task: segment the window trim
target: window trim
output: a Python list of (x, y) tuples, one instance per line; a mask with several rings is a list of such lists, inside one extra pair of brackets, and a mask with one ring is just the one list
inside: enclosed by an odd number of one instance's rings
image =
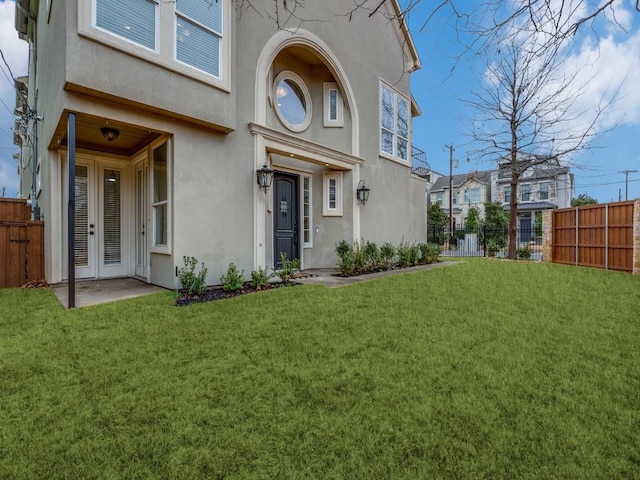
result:
[[(323, 172), (323, 216), (343, 216), (343, 176), (342, 172), (334, 171)], [(335, 208), (330, 207), (330, 200), (329, 189), (331, 180), (335, 180), (336, 184), (336, 196), (335, 201), (336, 205)]]
[[(529, 184), (524, 184), (520, 185), (520, 201), (523, 202), (527, 202), (531, 201), (531, 185)], [(525, 194), (527, 197), (526, 201), (525, 199)], [(526, 191), (525, 189), (526, 186)]]
[[(149, 180), (150, 184), (149, 193), (149, 204), (151, 219), (151, 228), (150, 253), (170, 255), (172, 243), (172, 160), (172, 152), (170, 139), (165, 138), (152, 143), (149, 147), (149, 154), (148, 154), (150, 170)], [(153, 151), (160, 147), (166, 143), (166, 164), (167, 186), (167, 200), (160, 202), (154, 202), (154, 162)], [(156, 244), (155, 231), (156, 233), (156, 221), (155, 208), (161, 204), (166, 204), (167, 208), (167, 244)]]
[[(340, 91), (336, 82), (324, 82), (323, 87), (324, 127), (330, 128), (343, 127), (344, 125), (344, 102)], [(336, 118), (332, 120), (330, 113), (331, 113), (330, 96), (332, 91), (336, 91)]]
[[(280, 122), (288, 129), (297, 133), (304, 131), (309, 127), (312, 117), (312, 104), (310, 92), (306, 84), (300, 76), (293, 72), (288, 70), (282, 70), (275, 78), (273, 82), (272, 89), (273, 107)], [(278, 106), (277, 99), (277, 89), (280, 82), (286, 80), (288, 80), (296, 84), (300, 90), (304, 98), (305, 104), (305, 118), (302, 123), (296, 125), (289, 122), (285, 117)]]
[[(509, 185), (505, 185), (504, 188), (504, 203), (510, 203), (511, 201), (511, 194), (512, 196), (511, 186)], [(507, 196), (508, 194), (508, 198), (507, 200)]]
[(226, 92), (231, 92), (230, 74), (231, 58), (231, 29), (232, 25), (229, 4), (230, 0), (222, 0), (221, 42), (220, 53), (219, 78), (189, 65), (176, 60), (176, 47), (175, 26), (176, 10), (173, 2), (160, 2), (156, 0), (152, 0), (156, 5), (156, 49), (152, 50), (108, 31), (95, 26), (96, 0), (78, 1), (78, 35), (89, 39), (133, 57), (139, 58), (158, 66), (204, 83)]
[[(539, 199), (542, 200), (549, 200), (550, 198), (551, 182), (540, 182), (539, 187)], [(543, 185), (546, 185), (546, 191), (542, 189)], [(543, 193), (546, 193), (546, 196), (544, 198), (542, 197)]]
[[(379, 117), (378, 121), (379, 147), (379, 156), (395, 161), (404, 165), (410, 166), (411, 162), (412, 131), (411, 103), (408, 97), (401, 93), (383, 80), (381, 78), (379, 82), (378, 103), (378, 113)], [(382, 126), (382, 101), (384, 88), (393, 93), (393, 109), (394, 129), (392, 132)], [(407, 104), (407, 138), (398, 135), (398, 122), (397, 107), (399, 98)], [(391, 133), (393, 137), (392, 146), (393, 146), (392, 153), (387, 152), (382, 149), (382, 131), (384, 130)], [(398, 156), (397, 150), (398, 137), (407, 141), (406, 159)]]

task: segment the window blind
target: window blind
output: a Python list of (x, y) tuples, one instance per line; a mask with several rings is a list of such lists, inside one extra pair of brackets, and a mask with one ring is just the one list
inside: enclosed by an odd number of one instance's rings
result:
[(120, 171), (104, 169), (104, 192), (103, 225), (104, 265), (112, 265), (121, 263), (121, 184)]
[(155, 51), (156, 35), (156, 4), (149, 0), (96, 0), (96, 26)]

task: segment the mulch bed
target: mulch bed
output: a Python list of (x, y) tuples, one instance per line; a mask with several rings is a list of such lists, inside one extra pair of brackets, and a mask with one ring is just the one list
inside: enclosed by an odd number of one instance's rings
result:
[(298, 285), (295, 283), (290, 283), (287, 285), (280, 283), (270, 283), (266, 286), (259, 289), (253, 288), (247, 281), (241, 289), (234, 291), (226, 291), (220, 286), (214, 287), (210, 287), (201, 295), (189, 295), (183, 292), (179, 292), (179, 296), (176, 298), (175, 305), (178, 306), (184, 306), (192, 304), (214, 301), (223, 299), (232, 298), (243, 295), (253, 293), (259, 291), (263, 291), (278, 288), (293, 286)]

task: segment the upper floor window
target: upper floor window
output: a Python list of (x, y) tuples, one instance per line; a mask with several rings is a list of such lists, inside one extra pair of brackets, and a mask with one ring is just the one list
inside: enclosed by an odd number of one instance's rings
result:
[(478, 188), (471, 188), (473, 189), (469, 189), (464, 192), (464, 203), (479, 203), (480, 201), (480, 189)]
[(510, 203), (511, 201), (511, 186), (505, 186), (504, 189), (504, 202), (506, 203)]
[(95, 17), (95, 25), (111, 33), (152, 50), (156, 50), (157, 2), (148, 0), (96, 0)]
[(227, 33), (231, 25), (227, 13), (228, 0), (84, 0), (78, 3), (78, 30), (80, 34), (134, 56), (213, 85), (226, 89), (230, 88), (228, 72), (230, 54)]
[(289, 129), (295, 132), (300, 132), (304, 130), (309, 126), (311, 119), (311, 101), (310, 94), (304, 82), (299, 76), (292, 72), (288, 71), (284, 71), (278, 74), (274, 82), (274, 89), (273, 96), (275, 99), (275, 107), (277, 115), (281, 122)]
[(220, 46), (222, 34), (222, 8), (220, 0), (209, 1), (197, 0), (176, 0), (176, 58), (180, 61), (219, 78), (220, 64)]
[(438, 204), (438, 205), (442, 206), (443, 204), (444, 197), (443, 192), (436, 192), (435, 194), (435, 198), (434, 203)]
[(545, 200), (549, 199), (550, 182), (541, 182), (539, 186), (539, 192), (540, 200)]
[(381, 116), (381, 152), (405, 161), (409, 160), (408, 159), (410, 109), (408, 100), (396, 91), (385, 84), (381, 84), (380, 96)]
[(526, 202), (526, 201), (530, 201), (531, 185), (527, 184), (521, 186), (521, 201)]

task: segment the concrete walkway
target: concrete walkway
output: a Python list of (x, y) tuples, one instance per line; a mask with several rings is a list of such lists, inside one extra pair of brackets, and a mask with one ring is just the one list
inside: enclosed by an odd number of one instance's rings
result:
[[(85, 280), (76, 282), (75, 297), (75, 303), (76, 307), (81, 307), (99, 304), (131, 298), (158, 292), (166, 290), (162, 288), (131, 278), (115, 278), (117, 279)], [(63, 306), (68, 309), (68, 286), (65, 282), (51, 286), (53, 291)]]
[[(116, 279), (84, 280), (76, 282), (75, 307), (82, 307), (142, 296), (167, 290), (132, 278), (118, 278)], [(295, 278), (295, 283), (304, 284), (324, 285), (331, 288), (346, 286), (365, 281), (401, 274), (427, 270), (453, 265), (460, 262), (445, 261), (432, 264), (368, 274), (352, 277), (343, 277), (337, 276), (337, 269), (313, 269), (305, 270)], [(64, 283), (52, 285), (52, 290), (64, 307), (68, 309), (68, 285)]]
[(345, 277), (337, 276), (337, 269), (314, 269), (305, 270), (301, 273), (309, 276), (295, 279), (296, 283), (305, 284), (315, 284), (324, 285), (331, 288), (346, 286), (361, 282), (382, 278), (395, 275), (427, 270), (454, 265), (460, 262), (448, 261), (441, 262), (400, 269), (367, 274), (351, 277)]

